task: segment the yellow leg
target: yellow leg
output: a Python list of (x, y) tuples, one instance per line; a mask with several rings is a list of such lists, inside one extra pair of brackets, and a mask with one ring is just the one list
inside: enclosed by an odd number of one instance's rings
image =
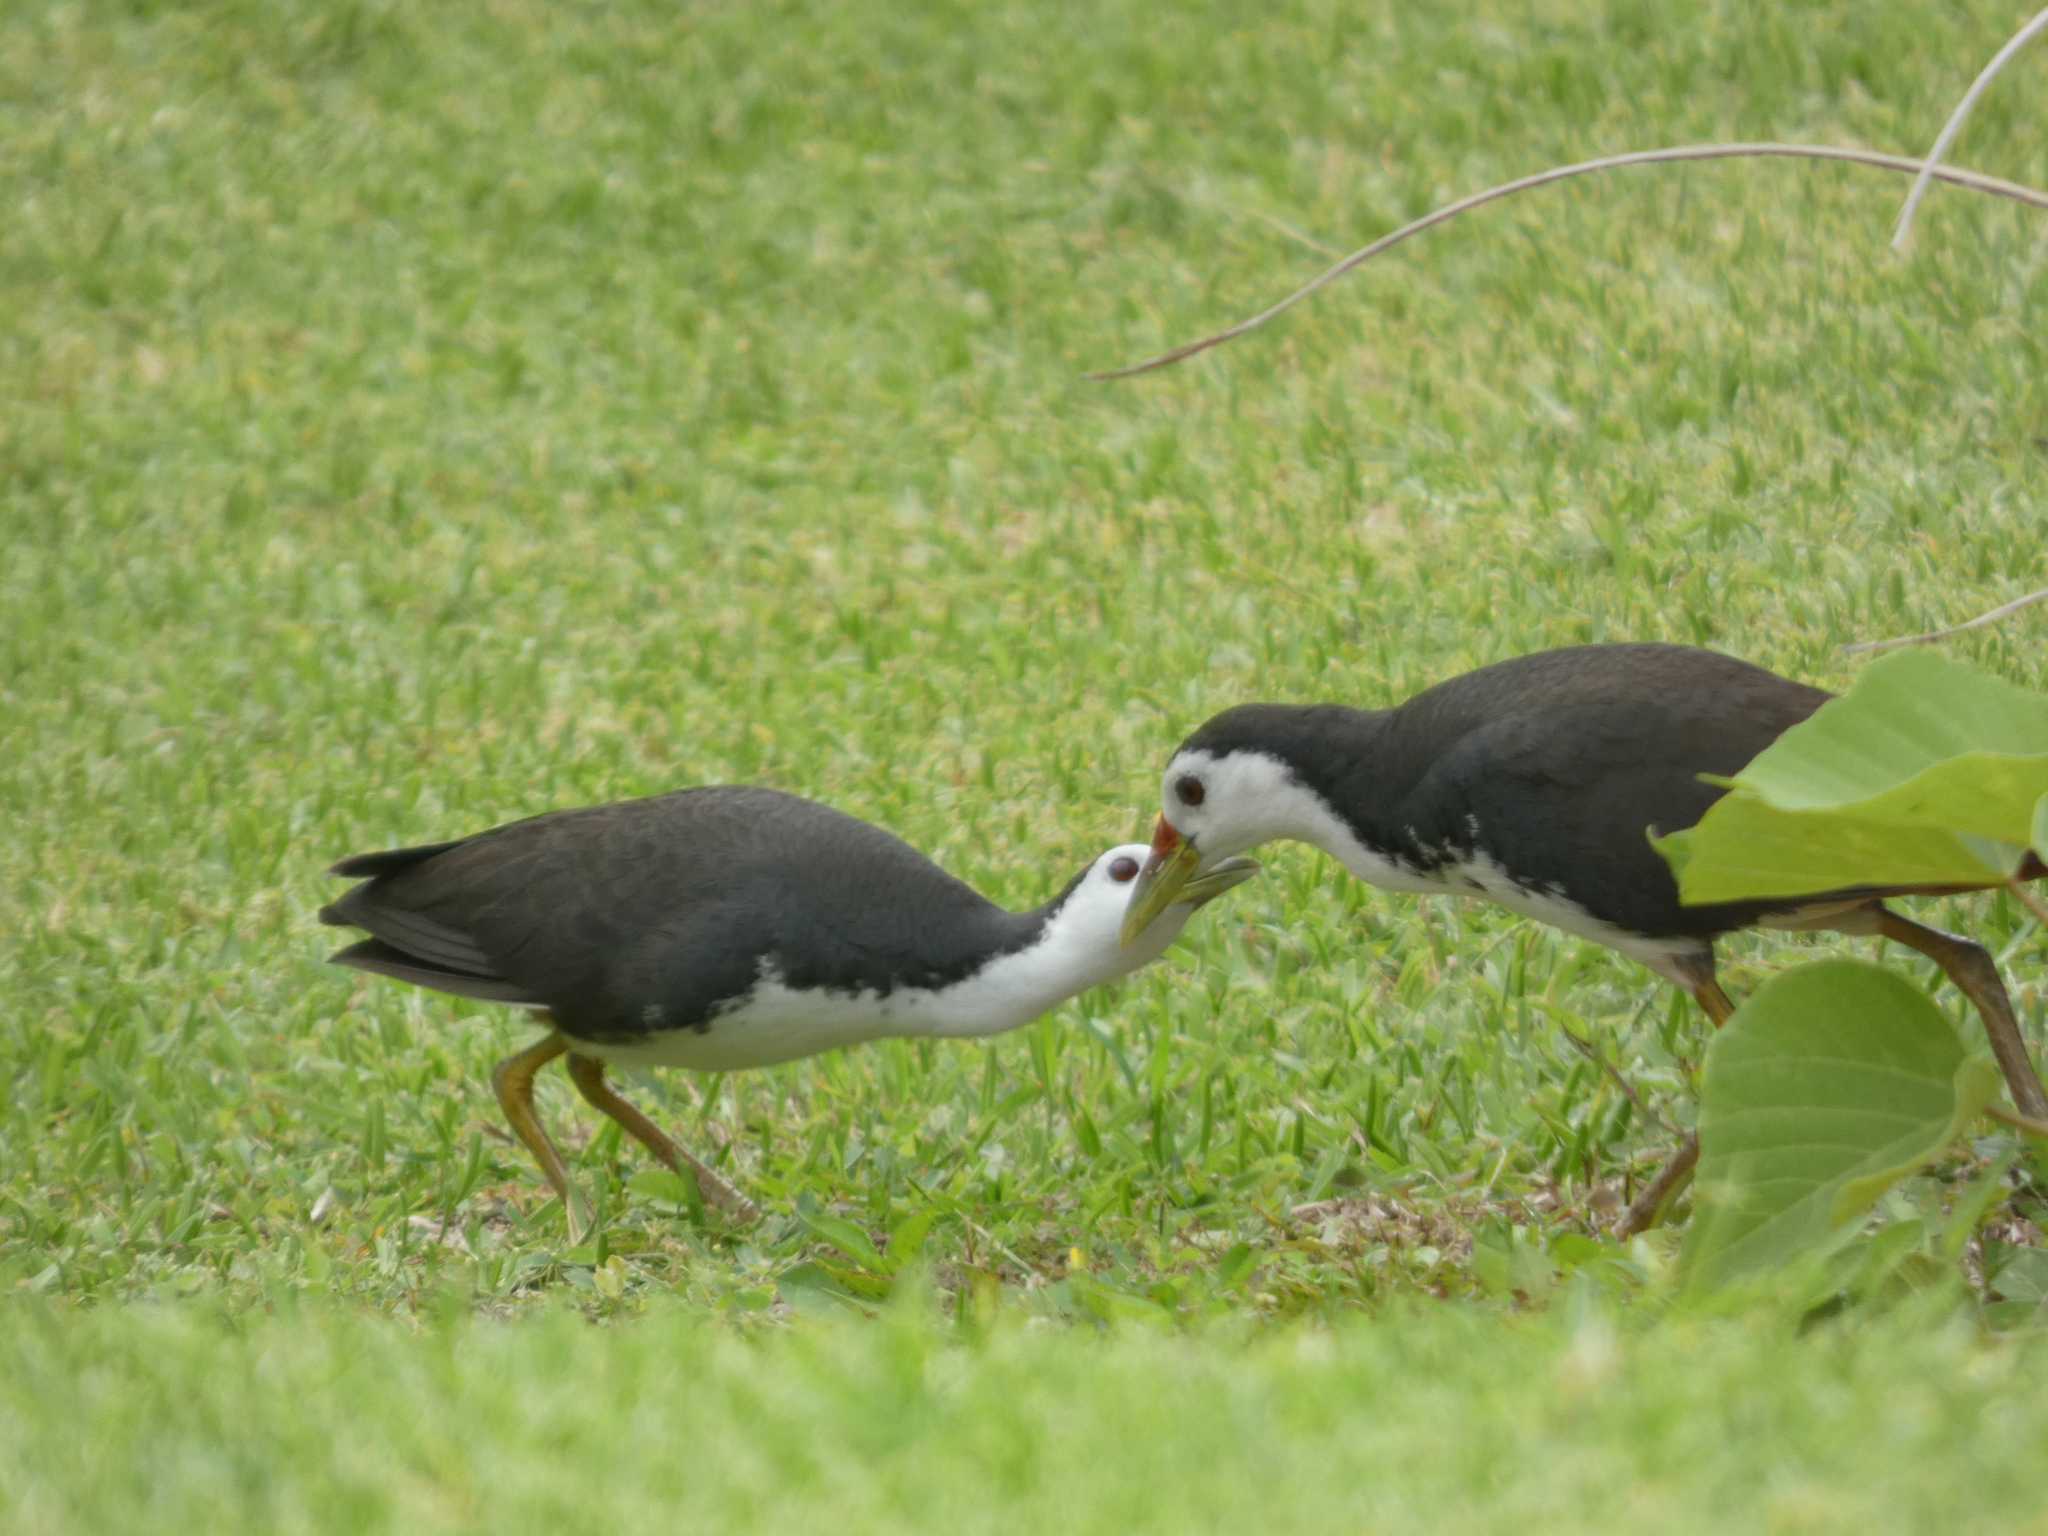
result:
[[(1700, 1151), (1697, 1133), (1688, 1134), (1666, 1164), (1631, 1204), (1616, 1228), (1616, 1237), (1629, 1238), (1654, 1226), (1668, 1207), (1689, 1182), (1696, 1167)], [(1692, 979), (1688, 987), (1717, 1030), (1732, 1014), (1735, 1007), (1710, 973)]]
[(1693, 989), (1693, 994), (1716, 1028), (1722, 1027), (1734, 1011), (1734, 1005), (1715, 980), (1709, 977)]
[(590, 1226), (590, 1212), (538, 1117), (533, 1104), (533, 1082), (539, 1069), (567, 1050), (567, 1040), (558, 1032), (551, 1032), (539, 1042), (497, 1064), (492, 1073), (492, 1084), (511, 1128), (535, 1158), (551, 1186), (563, 1202), (572, 1242), (580, 1242)]
[(1880, 936), (1903, 944), (1934, 960), (1977, 1009), (1986, 1026), (1989, 1042), (2017, 1108), (2030, 1118), (2048, 1118), (2048, 1093), (2031, 1065), (2024, 1037), (2004, 984), (1990, 953), (1976, 942), (1916, 922), (1881, 906), (1875, 914), (1874, 931)]
[(676, 1174), (694, 1176), (701, 1194), (741, 1220), (751, 1222), (761, 1214), (756, 1205), (709, 1166), (674, 1144), (647, 1116), (612, 1090), (606, 1081), (603, 1061), (571, 1052), (567, 1064), (570, 1077), (586, 1101), (618, 1123)]

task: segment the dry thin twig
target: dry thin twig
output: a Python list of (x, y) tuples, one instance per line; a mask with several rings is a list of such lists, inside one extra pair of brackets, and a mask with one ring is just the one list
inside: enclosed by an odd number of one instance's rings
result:
[(1085, 375), (1093, 381), (1122, 379), (1162, 368), (1237, 338), (1260, 327), (1368, 261), (1412, 237), (1478, 207), (1524, 191), (1596, 172), (1638, 165), (1737, 158), (1799, 158), (1844, 162), (1910, 174), (1923, 171), (1937, 179), (2048, 210), (2048, 193), (1997, 178), (1884, 153), (1830, 146), (1769, 143), (1737, 143), (1681, 146), (1625, 153), (1558, 167), (1502, 184), (1450, 203), (1346, 256), (1307, 284), (1261, 312), (1226, 329), (1132, 365)]
[(1916, 635), (1844, 644), (1841, 649), (1846, 653), (1878, 652), (1911, 645), (1930, 643), (1991, 624), (2034, 604), (2048, 600), (2048, 589), (2043, 589), (2014, 600), (1975, 618), (1956, 625)]
[(1308, 249), (1326, 257), (1334, 257), (1340, 254), (1339, 250), (1317, 239), (1274, 216), (1257, 209), (1242, 209), (1244, 215), (1265, 225)]
[(1579, 1035), (1567, 1026), (1559, 1022), (1557, 1026), (1568, 1042), (1588, 1060), (1602, 1070), (1634, 1106), (1640, 1119), (1646, 1123), (1657, 1126), (1674, 1136), (1679, 1133), (1664, 1117), (1656, 1113), (1642, 1098), (1635, 1087), (1593, 1042)]
[(1951, 114), (1928, 154), (1901, 211), (1891, 244), (1893, 251), (1904, 250), (1917, 208), (1952, 143), (1977, 101), (2004, 66), (2028, 41), (2048, 28), (2048, 7), (2044, 9), (2010, 39), (1984, 68)]

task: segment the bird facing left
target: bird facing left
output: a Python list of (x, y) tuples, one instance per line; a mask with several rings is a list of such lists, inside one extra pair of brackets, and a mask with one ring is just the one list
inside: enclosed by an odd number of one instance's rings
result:
[(890, 1036), (985, 1036), (1018, 1027), (1084, 990), (1125, 976), (1164, 953), (1195, 910), (1257, 872), (1252, 859), (1224, 859), (1189, 883), (1137, 944), (1119, 945), (1119, 932), (1147, 847), (1129, 844), (1102, 853), (1041, 908), (1014, 913), (984, 898), (892, 834), (815, 802), (763, 787), (715, 786), (531, 817), (457, 840), (347, 857), (330, 872), (362, 881), (320, 912), (321, 922), (366, 930), (371, 936), (332, 955), (333, 962), (454, 994), (533, 1010), (549, 1033), (496, 1066), (492, 1083), (508, 1121), (562, 1200), (574, 1233), (589, 1225), (582, 1199), (533, 1107), (534, 1074), (560, 1054), (580, 1094), (711, 1199), (744, 1219), (758, 1211), (730, 1182), (676, 1144), (604, 1080), (607, 1061), (725, 1070), (775, 1063)]

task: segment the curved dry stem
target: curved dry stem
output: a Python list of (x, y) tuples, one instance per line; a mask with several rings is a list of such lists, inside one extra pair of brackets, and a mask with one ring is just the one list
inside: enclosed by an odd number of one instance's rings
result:
[(2011, 37), (1980, 73), (1948, 119), (1927, 156), (1901, 211), (1891, 243), (1893, 251), (1904, 250), (1915, 213), (1931, 181), (1938, 173), (1938, 168), (1977, 101), (2004, 66), (2028, 41), (2048, 28), (2048, 7), (2044, 9)]
[(1368, 261), (1412, 237), (1478, 207), (1524, 191), (1596, 172), (1638, 165), (1737, 158), (1797, 158), (1843, 162), (1909, 174), (1924, 171), (1937, 179), (2048, 210), (2048, 193), (1997, 178), (1878, 152), (1828, 146), (1769, 143), (1739, 143), (1681, 146), (1621, 154), (1554, 168), (1484, 190), (1438, 209), (1348, 255), (1302, 287), (1261, 312), (1223, 330), (1132, 365), (1086, 374), (1091, 381), (1116, 380), (1159, 369), (1240, 337), (1260, 327)]
[(1843, 653), (1879, 652), (1910, 645), (1931, 643), (1994, 623), (2016, 612), (2048, 599), (2048, 589), (2044, 589), (2011, 601), (1973, 619), (1948, 627), (1910, 636), (1850, 643), (1841, 646)]

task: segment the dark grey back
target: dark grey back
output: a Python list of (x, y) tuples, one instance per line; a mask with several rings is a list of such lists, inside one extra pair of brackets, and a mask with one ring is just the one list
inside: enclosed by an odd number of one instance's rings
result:
[(1216, 753), (1242, 748), (1272, 752), (1332, 807), (1364, 844), (1424, 872), (1474, 853), (1476, 845), (1522, 881), (1566, 895), (1594, 916), (1630, 931), (1665, 936), (1711, 936), (1791, 903), (1749, 903), (1682, 908), (1668, 867), (1647, 841), (1650, 829), (1663, 833), (1694, 825), (1724, 790), (1701, 782), (1698, 774), (1732, 775), (1831, 695), (1715, 652), (1679, 646), (1622, 644), (1564, 648), (1511, 659), (1448, 680), (1389, 710), (1365, 711), (1335, 706), (1248, 705), (1218, 714), (1184, 744)]
[(1018, 915), (993, 904), (891, 833), (801, 797), (756, 787), (715, 786), (533, 817), (460, 840), (344, 860), (335, 872), (373, 876), (321, 912), (323, 921), (366, 928), (376, 938), (335, 958), (453, 992), (545, 1006), (570, 1035), (602, 1042), (682, 1027), (706, 1027), (722, 1006), (748, 992), (767, 964), (791, 987), (876, 992), (943, 986), (1032, 941), (1059, 903)]

